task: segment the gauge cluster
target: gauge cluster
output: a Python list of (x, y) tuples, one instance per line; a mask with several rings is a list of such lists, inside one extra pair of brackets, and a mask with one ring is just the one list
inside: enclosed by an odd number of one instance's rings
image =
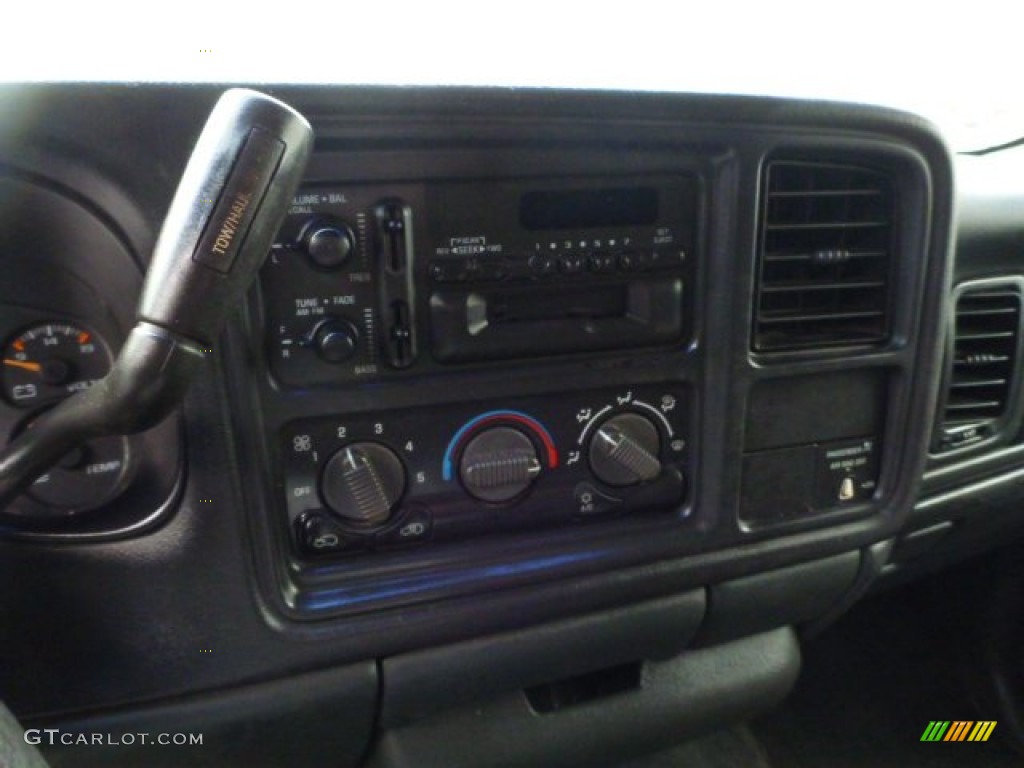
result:
[[(124, 241), (96, 212), (41, 185), (0, 176), (0, 191), (34, 203), (3, 224), (13, 235), (0, 243), (0, 376), (0, 441), (7, 443), (32, 429), (40, 417), (63, 401), (98, 384), (110, 370), (134, 314), (142, 273)], [(71, 541), (122, 536), (156, 524), (170, 506), (181, 480), (182, 439), (177, 416), (138, 436), (97, 438), (73, 449), (0, 514), (0, 536)]]
[[(32, 484), (21, 497), (0, 513), (0, 534), (22, 538), (56, 538), (72, 540), (120, 535), (154, 522), (177, 482), (180, 447), (179, 427), (173, 420), (139, 436), (97, 438), (75, 448)], [(41, 416), (66, 399), (99, 383), (109, 371), (121, 338), (116, 323), (102, 312), (102, 306), (94, 306), (94, 317), (84, 319), (47, 308), (45, 300), (36, 300), (33, 307), (0, 304), (0, 331), (3, 335), (0, 381), (0, 436), (7, 442), (30, 430)], [(152, 480), (169, 467), (169, 481), (154, 484)]]
[[(35, 323), (8, 339), (3, 348), (3, 393), (9, 405), (25, 410), (26, 416), (13, 428), (12, 437), (31, 430), (37, 416), (66, 398), (94, 385), (108, 373), (111, 363), (109, 347), (103, 338), (80, 323), (55, 320)], [(37, 517), (63, 518), (97, 508), (120, 492), (129, 476), (129, 446), (126, 437), (99, 438), (77, 447), (64, 456), (58, 464), (36, 480), (25, 493), (39, 505), (29, 513)]]
[(20, 332), (4, 344), (2, 381), (4, 396), (14, 406), (27, 408), (53, 404), (70, 395), (90, 387), (105, 376), (111, 365), (109, 349), (102, 337), (79, 324), (58, 320), (35, 324)]

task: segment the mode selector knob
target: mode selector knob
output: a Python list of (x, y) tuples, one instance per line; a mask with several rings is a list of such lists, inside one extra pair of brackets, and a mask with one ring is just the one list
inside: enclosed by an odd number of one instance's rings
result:
[(342, 222), (331, 219), (315, 219), (306, 226), (301, 237), (301, 245), (314, 264), (325, 269), (337, 269), (345, 264), (355, 249), (355, 235), (351, 227)]
[(459, 475), (464, 487), (468, 493), (479, 500), (496, 503), (509, 501), (524, 493), (533, 483), (541, 472), (541, 465), (535, 448), (531, 440), (520, 431), (511, 427), (500, 426), (488, 428), (477, 435), (465, 446), (459, 467)]
[(591, 471), (602, 482), (611, 486), (622, 487), (652, 480), (661, 474), (662, 466), (658, 457), (660, 453), (660, 437), (656, 426), (647, 417), (634, 413), (621, 413), (610, 418), (598, 427), (592, 439), (588, 458)]
[(359, 336), (358, 331), (352, 323), (340, 318), (328, 318), (317, 325), (312, 334), (312, 341), (313, 347), (320, 358), (329, 363), (341, 363), (351, 358), (355, 353), (358, 347)]
[(321, 476), (320, 490), (323, 501), (332, 511), (346, 522), (365, 528), (380, 526), (388, 521), (394, 508), (405, 490), (406, 476), (404, 466), (398, 456), (390, 449), (380, 444), (368, 442), (358, 442), (342, 447), (328, 461)]

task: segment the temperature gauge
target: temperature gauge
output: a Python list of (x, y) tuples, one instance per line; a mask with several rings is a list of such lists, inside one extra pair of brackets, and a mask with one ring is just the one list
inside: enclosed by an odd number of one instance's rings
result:
[(92, 385), (108, 373), (111, 363), (110, 354), (102, 340), (90, 331), (78, 325), (63, 323), (47, 323), (33, 326), (11, 340), (4, 346), (1, 372), (3, 392), (8, 402), (19, 407), (32, 407), (55, 402)]

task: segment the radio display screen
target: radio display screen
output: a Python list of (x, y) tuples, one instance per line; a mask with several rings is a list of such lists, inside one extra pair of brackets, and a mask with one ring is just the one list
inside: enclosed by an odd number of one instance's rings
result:
[(520, 200), (520, 226), (529, 231), (578, 229), (604, 227), (637, 227), (654, 225), (658, 220), (658, 191), (653, 187), (613, 188), (562, 190), (538, 190), (524, 193)]

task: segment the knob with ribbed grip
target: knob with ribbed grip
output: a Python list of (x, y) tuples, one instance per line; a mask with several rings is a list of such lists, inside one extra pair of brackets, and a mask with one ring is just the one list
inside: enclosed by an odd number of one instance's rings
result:
[(620, 413), (610, 418), (598, 427), (591, 442), (588, 459), (591, 470), (598, 479), (607, 485), (621, 487), (654, 480), (661, 474), (662, 466), (659, 456), (661, 442), (657, 427), (646, 417), (636, 413)]
[(318, 323), (312, 334), (312, 346), (321, 360), (333, 364), (342, 363), (352, 358), (357, 352), (359, 345), (359, 333), (356, 327), (350, 322), (342, 318), (330, 317)]
[(530, 439), (517, 429), (505, 426), (496, 426), (482, 431), (467, 444), (463, 452), (459, 467), (459, 473), (463, 486), (470, 495), (482, 501), (497, 503), (511, 501), (527, 491), (542, 471), (536, 449)]
[(377, 527), (386, 523), (405, 489), (406, 477), (404, 465), (392, 450), (380, 444), (369, 442), (359, 442), (342, 447), (327, 461), (320, 483), (320, 492), (325, 505), (346, 523), (365, 528)]
[(301, 245), (313, 263), (322, 269), (335, 270), (345, 265), (355, 250), (356, 246), (356, 237), (351, 227), (337, 220), (319, 218), (310, 222), (303, 231)]

